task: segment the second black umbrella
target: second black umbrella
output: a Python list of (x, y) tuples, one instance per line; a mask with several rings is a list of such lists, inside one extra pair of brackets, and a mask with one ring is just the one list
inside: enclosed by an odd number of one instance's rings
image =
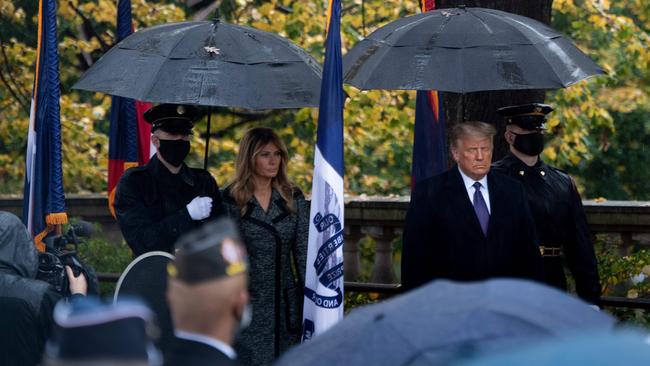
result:
[(544, 24), (526, 17), (497, 10), (480, 8), (457, 8), (451, 9), (440, 9), (396, 20), (380, 28), (356, 45), (344, 58), (344, 81), (361, 89), (436, 90), (461, 93), (492, 90), (542, 89), (556, 89), (566, 87), (592, 75), (602, 74), (603, 70), (562, 35)]

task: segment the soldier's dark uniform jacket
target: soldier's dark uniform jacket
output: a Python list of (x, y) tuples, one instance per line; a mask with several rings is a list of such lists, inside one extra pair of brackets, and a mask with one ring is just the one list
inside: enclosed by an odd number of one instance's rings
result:
[[(179, 174), (173, 174), (158, 160), (157, 156), (153, 156), (147, 165), (126, 170), (118, 185), (115, 198), (115, 206), (117, 219), (124, 238), (136, 256), (146, 252), (157, 250), (172, 252), (174, 243), (181, 235), (202, 224), (223, 214), (224, 210), (216, 181), (207, 171), (187, 167), (184, 162)], [(212, 211), (207, 219), (199, 221), (192, 220), (185, 206), (197, 196), (212, 197)]]
[(548, 165), (540, 160), (532, 167), (527, 165), (510, 153), (503, 159), (493, 164), (492, 170), (518, 179), (525, 188), (536, 227), (544, 262), (545, 282), (558, 288), (566, 290), (567, 285), (563, 266), (562, 253), (575, 280), (577, 293), (584, 300), (594, 303), (598, 301), (601, 292), (596, 260), (588, 226), (579, 194), (570, 176), (564, 172)]

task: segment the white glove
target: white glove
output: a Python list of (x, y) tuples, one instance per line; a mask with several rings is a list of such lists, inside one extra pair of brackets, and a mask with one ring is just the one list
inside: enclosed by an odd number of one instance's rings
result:
[(207, 218), (210, 214), (212, 206), (212, 198), (208, 197), (202, 197), (198, 196), (193, 199), (186, 207), (188, 212), (190, 216), (193, 220), (201, 220)]

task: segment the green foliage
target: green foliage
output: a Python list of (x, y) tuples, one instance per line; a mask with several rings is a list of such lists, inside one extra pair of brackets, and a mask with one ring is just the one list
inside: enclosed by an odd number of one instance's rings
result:
[[(640, 249), (633, 246), (625, 249), (621, 243), (608, 243), (601, 237), (597, 240), (596, 249), (603, 296), (614, 296), (632, 298), (646, 298), (650, 296), (650, 252), (646, 249)], [(607, 310), (621, 320), (640, 325), (650, 327), (650, 312), (639, 309), (608, 308)]]
[(617, 200), (650, 200), (650, 172), (647, 168), (650, 164), (650, 156), (648, 148), (650, 147), (650, 120), (648, 116), (650, 112), (650, 107), (646, 106), (626, 113), (614, 111), (613, 115), (620, 126), (615, 134), (603, 137), (605, 146), (601, 149), (595, 151), (593, 160), (587, 164), (579, 166), (577, 170), (586, 184), (586, 196), (591, 197), (604, 197)]
[(645, 171), (647, 156), (643, 145), (647, 145), (648, 134), (647, 121), (650, 110), (648, 106), (650, 99), (650, 34), (650, 3), (646, 0), (618, 2), (607, 1), (555, 0), (553, 4), (553, 26), (571, 37), (578, 46), (602, 66), (608, 74), (550, 94), (550, 101), (559, 109), (548, 122), (556, 136), (545, 151), (546, 158), (574, 173), (579, 183), (585, 186), (588, 197), (604, 197), (616, 199), (646, 199), (650, 197), (647, 188)]
[(388, 298), (387, 296), (376, 293), (354, 292), (346, 291), (344, 298), (344, 311), (346, 315), (348, 314), (356, 308), (371, 304), (377, 303), (384, 299)]
[[(117, 245), (101, 239), (92, 238), (85, 241), (78, 246), (79, 256), (83, 262), (93, 268), (96, 272), (107, 273), (120, 273), (125, 269), (132, 259), (132, 255), (130, 249), (123, 243)], [(111, 282), (100, 282), (100, 293), (102, 297), (109, 297), (113, 296), (116, 284)]]

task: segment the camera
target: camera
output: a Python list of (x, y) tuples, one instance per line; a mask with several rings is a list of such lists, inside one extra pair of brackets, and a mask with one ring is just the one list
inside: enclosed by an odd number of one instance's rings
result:
[(79, 238), (84, 237), (88, 237), (92, 234), (93, 228), (91, 223), (80, 221), (71, 225), (66, 234), (62, 235), (46, 237), (43, 241), (45, 244), (45, 252), (39, 254), (38, 259), (39, 265), (37, 275), (37, 279), (50, 283), (54, 287), (56, 291), (65, 296), (71, 295), (65, 267), (70, 266), (75, 277), (81, 274), (85, 275), (88, 283), (88, 294), (97, 293), (97, 280), (93, 270), (82, 262), (77, 255), (77, 245), (80, 243)]

